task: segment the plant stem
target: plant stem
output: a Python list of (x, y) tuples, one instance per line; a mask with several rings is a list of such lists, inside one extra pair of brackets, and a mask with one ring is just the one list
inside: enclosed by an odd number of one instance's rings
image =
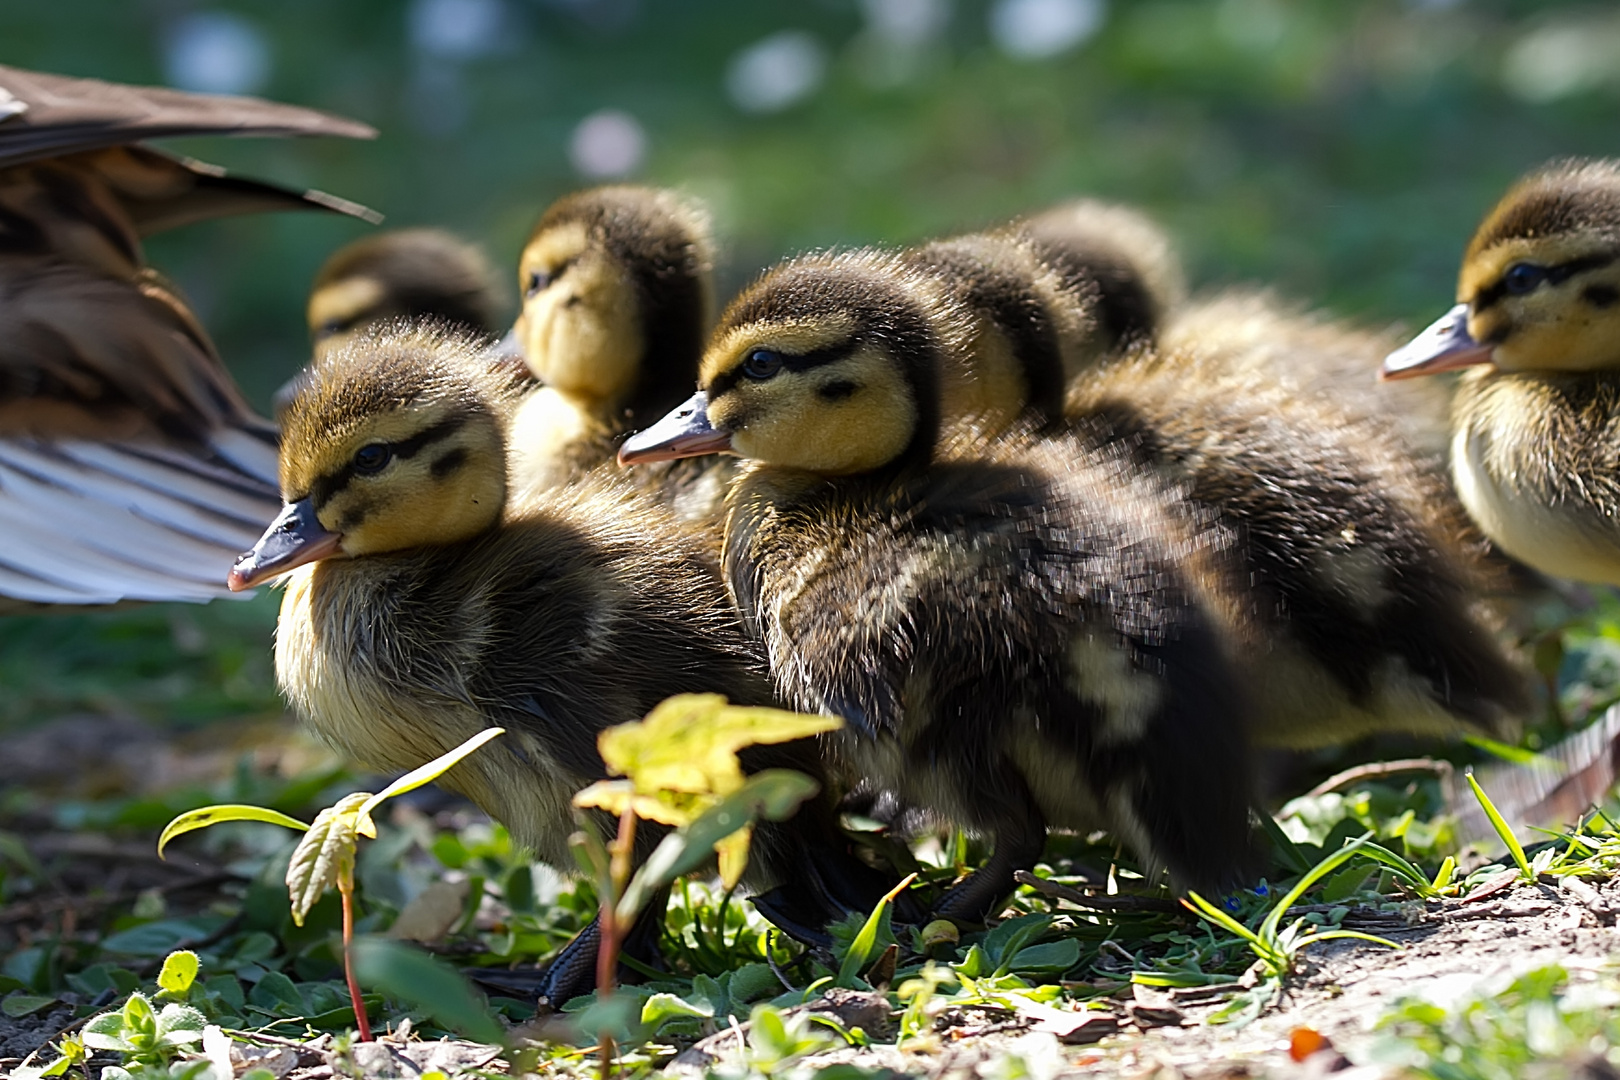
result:
[[(621, 815), (617, 837), (610, 845), (610, 875), (612, 888), (600, 898), (599, 926), (600, 936), (597, 963), (598, 1001), (605, 1003), (610, 999), (616, 983), (616, 971), (619, 948), (627, 928), (620, 926), (616, 914), (617, 905), (628, 883), (637, 819), (631, 806), (627, 804)], [(614, 1040), (605, 1027), (599, 1035), (599, 1080), (608, 1080), (611, 1073), (614, 1055)]]
[(366, 1010), (353, 968), (352, 957), (353, 927), (353, 883), (349, 880), (339, 880), (342, 915), (342, 935), (345, 975), (355, 1017), (359, 1036), (362, 1042), (373, 1041)]

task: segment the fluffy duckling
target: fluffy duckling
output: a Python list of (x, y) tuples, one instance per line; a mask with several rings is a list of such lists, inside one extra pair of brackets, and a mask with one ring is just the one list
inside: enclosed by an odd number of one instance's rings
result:
[(316, 274), (307, 306), (307, 318), (312, 340), (318, 349), (370, 323), (393, 319), (433, 319), (480, 337), (495, 337), (504, 299), (495, 269), (481, 248), (442, 229), (414, 228), (388, 231), (352, 242), (331, 255)]
[[(1382, 730), (1451, 735), (1461, 728), (1506, 734), (1525, 705), (1523, 686), (1473, 596), (1483, 577), (1441, 486), (1413, 464), (1400, 439), (1375, 418), (1273, 376), (1279, 344), (1254, 330), (1267, 322), (1251, 311), (1241, 330), (1212, 331), (1210, 344), (1172, 327), (1166, 348), (1152, 350), (1150, 325), (1124, 337), (1127, 357), (1098, 311), (1097, 289), (1054, 281), (1047, 260), (1018, 233), (962, 239), (911, 255), (972, 315), (969, 346), (961, 353), (969, 378), (995, 409), (967, 395), (942, 394), (946, 424), (989, 425), (1019, 411), (1050, 433), (1050, 389), (1033, 401), (1008, 396), (1010, 391), (1068, 382), (1062, 432), (1116, 449), (1186, 493), (1197, 516), (1213, 518), (1230, 537), (1230, 557), (1202, 578), (1203, 591), (1242, 646), (1255, 703), (1254, 737), (1267, 744), (1304, 747), (1347, 741)], [(1303, 368), (1314, 369), (1318, 351), (1331, 363), (1365, 342), (1321, 323), (1270, 320)], [(1163, 295), (1146, 277), (1163, 259), (1144, 258), (1141, 289), (1112, 286), (1120, 294)]]
[(147, 136), (202, 133), (372, 135), (370, 128), (323, 114), (251, 99), (210, 97), (0, 69), (0, 230), (0, 526), (6, 537), (0, 567), (0, 611), (21, 610), (35, 604), (105, 604), (128, 600), (206, 600), (225, 594), (221, 577), (276, 503), (274, 429), (247, 407), (205, 333), (174, 288), (146, 267), (140, 239), (152, 231), (207, 217), (268, 208), (312, 207), (360, 212), (342, 200), (224, 176), (218, 169), (124, 143)]
[[(283, 414), (280, 474), (286, 509), (230, 573), (234, 589), (286, 575), (275, 653), (278, 682), (300, 715), (327, 743), (371, 769), (413, 769), (490, 725), (508, 728), (504, 739), (451, 770), (443, 783), (471, 798), (552, 866), (569, 867), (572, 794), (605, 774), (595, 745), (604, 727), (638, 718), (676, 692), (715, 691), (743, 703), (771, 703), (770, 689), (726, 599), (717, 568), (662, 508), (609, 475), (519, 500), (507, 499), (506, 431), (516, 393), (475, 340), (431, 327), (399, 330), (384, 326), (362, 330), (323, 353)], [(829, 792), (788, 824), (759, 827), (753, 884), (783, 884), (785, 909), (820, 920), (875, 901), (887, 884), (846, 853)], [(593, 949), (577, 944), (554, 966), (542, 991), (556, 1004), (591, 988)], [(821, 774), (814, 745), (801, 743), (750, 750), (747, 767), (784, 766)], [(658, 832), (648, 828), (643, 856)]]
[(907, 252), (908, 261), (929, 273), (971, 317), (969, 378), (947, 379), (942, 385), (942, 412), (948, 427), (961, 424), (981, 432), (997, 432), (1015, 424), (1043, 428), (1061, 419), (1066, 383), (1100, 361), (1153, 343), (1164, 320), (1186, 294), (1180, 266), (1168, 236), (1146, 217), (1126, 207), (1079, 199), (997, 229), (933, 242)]
[(1013, 874), (1039, 858), (1047, 827), (1109, 828), (1182, 884), (1211, 889), (1237, 879), (1248, 860), (1249, 767), (1239, 693), (1220, 645), (1192, 595), (1166, 494), (1104, 450), (1011, 440), (936, 457), (941, 377), (973, 333), (969, 315), (938, 290), (936, 279), (901, 257), (858, 252), (796, 259), (768, 273), (727, 307), (703, 359), (699, 395), (620, 450), (626, 464), (725, 449), (749, 459), (729, 497), (724, 552), (727, 583), (752, 632), (765, 644), (778, 690), (793, 706), (846, 718), (836, 750), (847, 772), (992, 838), (991, 861), (948, 892), (937, 908), (946, 917), (975, 922), (995, 913), (1013, 886)]
[(1187, 293), (1185, 274), (1173, 241), (1158, 224), (1132, 207), (1079, 198), (1015, 222), (1013, 229), (1032, 242), (1043, 262), (1059, 274), (1067, 291), (1091, 314), (1091, 325), (1079, 329), (1082, 336), (1065, 343), (1065, 373), (1071, 379), (1091, 364), (1110, 355), (1121, 355), (1140, 345), (1151, 345), (1185, 302)]
[(1620, 584), (1620, 328), (1620, 162), (1565, 160), (1521, 179), (1486, 217), (1465, 251), (1454, 309), (1383, 363), (1382, 378), (1395, 379), (1466, 367), (1454, 401), (1450, 459), (1456, 492), (1476, 524), (1501, 550), (1545, 574), (1582, 581)]
[(546, 210), (524, 248), (518, 268), (522, 307), (511, 337), (544, 388), (526, 403), (513, 438), (521, 474), (546, 487), (611, 458), (622, 433), (648, 425), (688, 395), (695, 378), (710, 306), (713, 248), (707, 215), (699, 205), (669, 190), (623, 185), (594, 188), (561, 198)]

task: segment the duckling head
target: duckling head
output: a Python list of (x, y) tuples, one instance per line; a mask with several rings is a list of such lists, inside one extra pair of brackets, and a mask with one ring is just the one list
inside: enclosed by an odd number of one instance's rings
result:
[(671, 191), (633, 186), (607, 186), (564, 197), (547, 209), (525, 246), (518, 266), (522, 308), (511, 335), (537, 379), (599, 413), (625, 413), (632, 425), (649, 423), (689, 391), (696, 374), (710, 302), (712, 251), (707, 214), (690, 201)]
[(433, 319), (483, 336), (493, 336), (503, 301), (497, 275), (481, 249), (440, 229), (419, 228), (389, 231), (361, 239), (338, 250), (323, 264), (314, 282), (306, 311), (311, 336), (318, 348), (371, 323), (400, 318)]
[(828, 476), (850, 475), (929, 459), (939, 428), (939, 371), (950, 350), (960, 348), (965, 333), (962, 316), (946, 301), (932, 278), (898, 256), (872, 251), (798, 257), (770, 271), (738, 296), (722, 315), (701, 362), (698, 394), (653, 426), (624, 442), (618, 458), (623, 465), (727, 451), (771, 465)]
[(1601, 161), (1557, 163), (1520, 181), (1487, 216), (1467, 247), (1459, 280), (1457, 305), (1410, 344), (1387, 357), (1381, 373), (1384, 379), (1399, 378), (1488, 363), (1503, 371), (1583, 372), (1620, 367), (1620, 163)]
[(493, 371), (477, 340), (440, 329), (389, 323), (363, 330), (317, 358), (281, 417), (280, 483), (286, 507), (253, 549), (241, 557), (227, 580), (233, 590), (245, 589), (304, 564), (331, 557), (359, 557), (466, 540), (496, 525), (506, 497), (503, 425), (510, 384)]

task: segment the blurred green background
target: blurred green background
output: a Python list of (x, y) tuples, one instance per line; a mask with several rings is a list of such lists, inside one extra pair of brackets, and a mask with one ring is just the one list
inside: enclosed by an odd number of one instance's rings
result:
[[(441, 223), (483, 241), (507, 267), (547, 201), (572, 188), (620, 176), (683, 187), (711, 201), (724, 247), (723, 291), (785, 253), (822, 245), (908, 241), (985, 223), (1081, 192), (1134, 202), (1154, 212), (1180, 238), (1196, 284), (1267, 281), (1290, 295), (1370, 322), (1421, 324), (1449, 306), (1457, 257), (1475, 222), (1513, 177), (1552, 156), (1614, 154), (1620, 75), (1620, 10), (1607, 6), (1475, 0), (1152, 0), (403, 0), (204, 0), (0, 0), (0, 62), (84, 76), (264, 95), (357, 116), (381, 130), (376, 142), (190, 140), (181, 149), (254, 175), (324, 188), (382, 210), (392, 225)], [(185, 287), (251, 398), (260, 404), (307, 356), (301, 304), (323, 256), (367, 227), (329, 216), (283, 215), (197, 226), (151, 243), (151, 260)], [(266, 655), (273, 598), (229, 614), (154, 612), (127, 634), (128, 616), (75, 616), (77, 631), (42, 619), (0, 624), (0, 689), (14, 718), (65, 705), (78, 670), (107, 698), (106, 654), (87, 646), (80, 657), (33, 663), (28, 642), (170, 633), (174, 651), (131, 658), (131, 679), (168, 679), (170, 690), (126, 699), (273, 705)]]

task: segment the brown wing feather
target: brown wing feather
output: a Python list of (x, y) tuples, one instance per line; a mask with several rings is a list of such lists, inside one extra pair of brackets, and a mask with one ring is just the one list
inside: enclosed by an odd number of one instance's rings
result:
[(250, 97), (198, 94), (165, 88), (136, 86), (36, 72), (0, 65), (0, 88), (26, 108), (0, 120), (0, 167), (48, 157), (163, 137), (205, 134), (275, 136), (321, 135), (354, 138), (374, 138), (377, 132), (367, 125), (329, 113)]

